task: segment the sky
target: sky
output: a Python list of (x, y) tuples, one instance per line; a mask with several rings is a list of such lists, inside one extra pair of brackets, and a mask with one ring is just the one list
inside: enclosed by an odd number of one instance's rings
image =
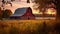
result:
[[(17, 8), (22, 8), (22, 7), (31, 7), (32, 9), (33, 14), (41, 14), (39, 13), (39, 10), (35, 10), (33, 9), (33, 6), (35, 3), (32, 3), (32, 1), (30, 0), (30, 3), (25, 2), (28, 0), (16, 0), (14, 2), (12, 2), (12, 7), (10, 6), (10, 4), (8, 4), (6, 5), (5, 3), (4, 7), (5, 9), (9, 9), (12, 10), (13, 14)], [(0, 7), (2, 5), (0, 1)], [(5, 0), (5, 1), (10, 1), (10, 0)], [(0, 0), (1, 1), (1, 0)]]
[[(39, 5), (35, 4), (35, 3), (32, 3), (32, 1), (30, 0), (30, 3), (27, 3), (27, 0), (16, 0), (14, 2), (11, 2), (12, 3), (12, 7), (10, 6), (10, 4), (6, 4), (4, 6), (5, 9), (10, 9), (12, 11), (13, 14), (17, 8), (30, 7), (32, 8), (32, 12), (33, 14), (42, 14), (42, 12), (39, 11), (39, 9), (36, 10), (36, 9), (33, 8), (37, 8)], [(1, 3), (1, 0), (0, 0), (0, 7), (1, 7), (2, 3)], [(10, 0), (5, 0), (5, 1), (10, 1)], [(48, 12), (51, 13), (51, 12)], [(49, 10), (50, 11), (50, 10)]]

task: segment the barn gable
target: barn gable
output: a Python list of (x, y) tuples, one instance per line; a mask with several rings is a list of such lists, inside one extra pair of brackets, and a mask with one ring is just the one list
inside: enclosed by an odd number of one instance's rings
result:
[(20, 8), (16, 9), (14, 14), (9, 17), (12, 19), (35, 19), (33, 14), (32, 13), (32, 9), (29, 7), (23, 7), (25, 8)]

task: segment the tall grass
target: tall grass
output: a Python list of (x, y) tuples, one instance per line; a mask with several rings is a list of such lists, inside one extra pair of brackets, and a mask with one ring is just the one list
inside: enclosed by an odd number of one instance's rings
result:
[(39, 20), (2, 20), (4, 21), (0, 21), (0, 34), (60, 34), (57, 32), (60, 32), (56, 30), (59, 28), (55, 28), (58, 26), (56, 25), (57, 23), (51, 20), (52, 21), (46, 20), (47, 21)]

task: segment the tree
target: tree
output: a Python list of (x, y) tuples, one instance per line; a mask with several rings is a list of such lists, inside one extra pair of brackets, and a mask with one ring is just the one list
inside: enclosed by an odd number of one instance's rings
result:
[(11, 0), (12, 2), (16, 0)]
[(55, 0), (55, 2), (54, 2), (56, 6), (57, 12), (57, 20), (60, 20), (60, 0)]
[(6, 1), (4, 0), (2, 0), (2, 6), (3, 8)]
[(2, 11), (0, 6), (0, 21), (2, 18)]
[(6, 18), (10, 17), (11, 13), (12, 14), (11, 10), (7, 9), (5, 10), (3, 10), (3, 18)]
[(52, 1), (50, 0), (36, 0), (34, 1), (40, 5), (39, 9), (41, 9), (45, 7), (46, 5), (46, 3), (47, 5), (49, 1)]
[(30, 0), (27, 0), (27, 3), (30, 3)]
[(47, 8), (47, 5), (51, 4), (51, 1), (53, 0), (35, 0), (35, 3), (39, 5), (38, 9), (43, 13), (42, 16), (45, 17), (45, 12)]
[[(35, 0), (35, 3), (38, 3), (40, 5), (39, 9), (42, 10), (40, 9), (45, 8), (46, 4), (50, 4), (51, 2), (55, 4), (56, 5), (57, 13), (57, 20), (59, 20), (60, 18), (60, 0)], [(44, 11), (44, 10), (43, 9), (43, 11)]]
[(10, 4), (11, 8), (12, 7), (12, 3), (11, 2), (15, 1), (13, 0), (9, 1), (5, 0), (2, 0), (2, 6), (4, 10), (5, 3), (6, 4)]

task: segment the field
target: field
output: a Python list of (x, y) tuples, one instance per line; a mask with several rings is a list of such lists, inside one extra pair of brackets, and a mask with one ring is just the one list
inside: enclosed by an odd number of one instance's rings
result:
[(4, 20), (0, 21), (0, 34), (58, 34), (60, 33), (56, 31), (54, 26), (56, 25), (56, 21), (54, 20)]

